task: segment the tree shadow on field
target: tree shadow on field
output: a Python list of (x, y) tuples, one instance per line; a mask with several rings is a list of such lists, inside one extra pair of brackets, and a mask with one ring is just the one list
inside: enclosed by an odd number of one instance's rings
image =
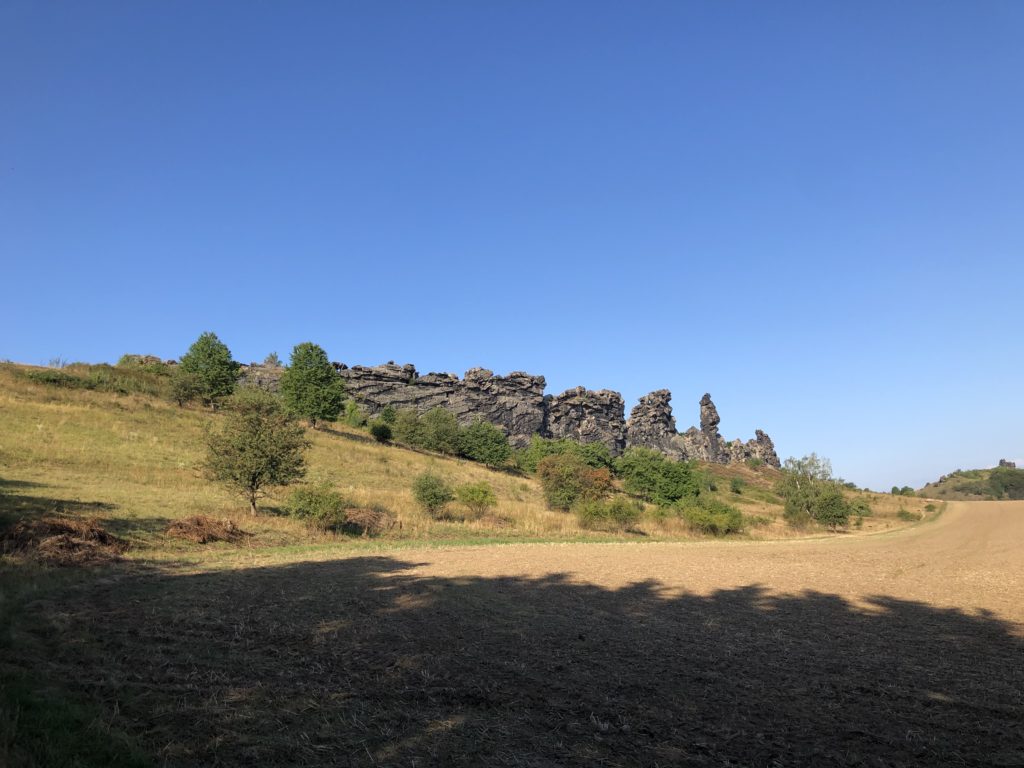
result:
[(606, 766), (852, 766), (1019, 765), (1024, 763), (1024, 643), (1019, 626), (988, 617), (879, 596), (863, 608), (830, 594), (775, 595), (755, 585), (702, 595), (670, 595), (652, 581), (615, 589), (579, 583), (557, 573), (539, 578), (441, 577), (395, 557), (379, 556), (185, 575), (156, 571), (97, 582), (64, 596), (49, 609), (64, 630), (45, 661), (79, 695), (88, 695), (104, 710), (103, 721), (137, 736), (157, 763), (171, 765)]

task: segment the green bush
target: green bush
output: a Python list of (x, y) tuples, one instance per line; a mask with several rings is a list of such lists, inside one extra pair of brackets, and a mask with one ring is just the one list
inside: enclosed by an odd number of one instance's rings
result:
[(412, 409), (401, 409), (396, 414), (394, 421), (391, 426), (395, 439), (403, 444), (414, 447), (420, 447), (422, 442), (422, 428), (417, 412)]
[(430, 410), (419, 417), (420, 429), (420, 440), (419, 447), (449, 455), (458, 455), (460, 431), (454, 414), (444, 408), (438, 407)]
[(634, 500), (628, 499), (620, 495), (608, 500), (584, 500), (578, 501), (573, 505), (572, 510), (576, 515), (582, 528), (593, 530), (612, 531), (620, 531), (630, 528), (638, 522), (641, 516), (642, 508), (640, 504)]
[(601, 499), (612, 490), (612, 481), (610, 473), (607, 468), (595, 468), (586, 463), (579, 455), (572, 453), (549, 455), (538, 462), (537, 473), (543, 488), (546, 501), (551, 508), (565, 511), (570, 509), (577, 501), (589, 501)]
[(369, 429), (371, 435), (377, 442), (386, 443), (392, 439), (392, 431), (391, 427), (387, 422), (378, 419), (370, 422)]
[(350, 398), (345, 401), (343, 419), (344, 423), (351, 427), (360, 428), (366, 425), (367, 421), (367, 417), (355, 400)]
[(615, 461), (615, 471), (623, 480), (623, 487), (627, 492), (659, 505), (669, 505), (683, 498), (696, 497), (699, 493), (698, 482), (690, 463), (673, 461), (657, 451), (644, 448), (634, 447), (629, 449)]
[(352, 506), (346, 498), (326, 484), (304, 486), (297, 488), (289, 495), (285, 508), (288, 514), (302, 520), (311, 526), (322, 531), (341, 531), (346, 524), (346, 509)]
[(868, 500), (863, 497), (858, 497), (849, 501), (850, 510), (850, 514), (856, 515), (860, 517), (869, 517), (873, 515), (873, 511)]
[(396, 420), (398, 412), (393, 406), (387, 404), (381, 411), (379, 415), (380, 420), (389, 425), (393, 425)]
[(442, 516), (448, 504), (455, 499), (455, 495), (449, 483), (442, 478), (429, 472), (420, 475), (414, 480), (413, 487), (414, 498), (423, 510), (433, 517), (437, 518)]
[(583, 444), (566, 439), (554, 440), (544, 438), (534, 435), (531, 439), (529, 446), (517, 452), (515, 457), (517, 466), (524, 471), (531, 473), (536, 473), (539, 462), (547, 456), (555, 455), (572, 454), (577, 456), (586, 464), (595, 468), (612, 468), (612, 459), (608, 447), (601, 443), (591, 443)]
[(693, 530), (705, 534), (719, 536), (741, 532), (744, 526), (743, 514), (737, 509), (720, 501), (706, 497), (683, 501), (679, 507), (681, 516)]
[(1017, 469), (1009, 467), (999, 467), (992, 470), (989, 477), (989, 484), (992, 492), (998, 499), (1006, 496), (1010, 499), (1024, 499), (1024, 469)]
[(742, 479), (733, 477), (730, 481), (730, 489), (731, 493), (736, 494), (742, 494), (743, 489), (745, 485), (744, 481)]
[(455, 489), (455, 495), (458, 501), (467, 507), (472, 515), (478, 517), (486, 513), (488, 509), (495, 507), (497, 503), (497, 498), (490, 484), (485, 481), (461, 485)]
[(458, 443), (460, 455), (494, 468), (504, 465), (512, 457), (512, 451), (507, 438), (503, 431), (494, 425), (484, 421), (478, 421), (460, 431)]
[(833, 531), (847, 524), (851, 509), (842, 492), (838, 487), (833, 487), (824, 490), (817, 499), (811, 514), (818, 523), (824, 525)]

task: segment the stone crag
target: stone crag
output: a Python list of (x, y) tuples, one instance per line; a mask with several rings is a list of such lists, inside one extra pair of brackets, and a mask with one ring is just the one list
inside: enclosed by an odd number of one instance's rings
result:
[[(641, 398), (626, 422), (624, 400), (619, 393), (607, 390), (592, 391), (579, 386), (557, 395), (544, 395), (545, 377), (515, 371), (503, 377), (483, 368), (470, 369), (462, 379), (451, 373), (419, 374), (414, 366), (391, 363), (373, 367), (333, 364), (353, 397), (371, 417), (389, 405), (396, 409), (412, 408), (422, 413), (438, 406), (450, 410), (462, 425), (481, 419), (503, 428), (514, 447), (526, 446), (533, 435), (556, 439), (569, 439), (584, 443), (604, 443), (615, 456), (631, 446), (652, 448), (678, 460), (694, 459), (717, 463), (734, 463), (755, 459), (777, 468), (780, 464), (771, 439), (759, 429), (751, 441), (725, 441), (718, 432), (719, 414), (708, 393), (700, 400), (700, 427), (678, 433), (668, 390), (658, 390)], [(283, 369), (254, 364), (246, 368), (245, 377), (250, 383), (273, 390)]]

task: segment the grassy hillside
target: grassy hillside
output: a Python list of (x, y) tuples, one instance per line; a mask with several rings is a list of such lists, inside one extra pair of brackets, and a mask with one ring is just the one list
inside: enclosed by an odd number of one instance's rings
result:
[[(0, 367), (0, 407), (4, 424), (0, 434), (0, 513), (6, 525), (19, 518), (57, 512), (80, 517), (97, 516), (107, 530), (130, 541), (129, 557), (177, 557), (198, 547), (166, 536), (166, 527), (175, 520), (199, 514), (233, 519), (252, 536), (243, 544), (246, 550), (274, 548), (324, 548), (367, 545), (350, 537), (317, 532), (282, 514), (286, 492), (275, 494), (265, 501), (263, 514), (252, 518), (238, 498), (202, 478), (197, 468), (202, 456), (204, 430), (221, 416), (201, 408), (181, 408), (158, 396), (161, 382), (132, 371), (124, 383), (118, 370), (93, 367), (58, 371), (7, 365)], [(573, 515), (547, 509), (538, 483), (531, 476), (488, 469), (476, 463), (375, 443), (364, 431), (341, 426), (310, 432), (309, 482), (327, 482), (360, 504), (385, 506), (397, 516), (398, 525), (384, 537), (387, 542), (456, 542), (537, 539), (609, 539), (613, 534), (583, 531)], [(771, 491), (778, 474), (769, 468), (752, 469), (744, 466), (707, 466), (705, 491), (741, 509), (751, 522), (747, 535), (761, 539), (795, 535), (781, 522), (781, 500)], [(410, 486), (415, 475), (430, 470), (457, 484), (485, 481), (493, 486), (499, 503), (492, 513), (479, 520), (433, 520), (414, 504)], [(875, 514), (863, 521), (863, 532), (904, 523), (897, 516), (901, 507), (922, 513), (924, 503), (874, 494), (870, 499)], [(652, 507), (627, 538), (683, 538), (693, 536), (679, 517), (656, 515)], [(212, 547), (213, 553), (238, 547)]]
[(957, 470), (922, 488), (918, 493), (922, 496), (946, 500), (987, 500), (1024, 498), (1024, 469), (1014, 469), (1007, 466), (989, 469)]

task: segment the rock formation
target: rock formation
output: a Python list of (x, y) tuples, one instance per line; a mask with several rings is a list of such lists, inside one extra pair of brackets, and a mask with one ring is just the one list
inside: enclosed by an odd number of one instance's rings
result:
[(1012, 461), (1005, 459), (1000, 459), (999, 462), (998, 467), (1016, 469), (1016, 463)]
[(670, 402), (672, 394), (667, 390), (658, 390), (641, 398), (632, 411), (626, 429), (626, 448), (634, 446), (652, 448), (678, 460), (694, 459), (714, 463), (738, 463), (753, 459), (778, 468), (780, 463), (771, 440), (762, 430), (756, 430), (754, 439), (744, 443), (739, 440), (725, 442), (718, 431), (720, 417), (710, 395), (706, 393), (700, 401), (700, 428), (692, 427), (682, 434), (678, 433)]
[[(757, 459), (777, 468), (780, 464), (770, 437), (758, 429), (754, 440), (726, 442), (719, 433), (720, 416), (708, 393), (700, 400), (700, 428), (693, 427), (681, 434), (677, 432), (668, 390), (658, 390), (642, 397), (632, 411), (628, 423), (624, 418), (624, 401), (619, 393), (607, 390), (593, 391), (578, 387), (554, 396), (544, 394), (545, 378), (517, 371), (501, 377), (481, 367), (468, 370), (462, 379), (452, 373), (419, 374), (413, 365), (389, 363), (371, 367), (334, 364), (351, 395), (371, 417), (389, 405), (396, 409), (412, 408), (422, 413), (436, 407), (447, 408), (464, 425), (481, 418), (502, 428), (516, 448), (527, 445), (532, 435), (606, 445), (614, 456), (631, 446), (650, 447), (678, 460), (695, 459), (707, 462), (728, 463)], [(253, 363), (244, 370), (244, 381), (274, 391), (283, 369)]]
[(546, 398), (546, 412), (545, 429), (539, 434), (556, 439), (570, 439), (582, 443), (605, 443), (613, 455), (621, 453), (625, 445), (624, 401), (619, 393), (607, 390), (591, 391), (578, 386), (557, 396)]

